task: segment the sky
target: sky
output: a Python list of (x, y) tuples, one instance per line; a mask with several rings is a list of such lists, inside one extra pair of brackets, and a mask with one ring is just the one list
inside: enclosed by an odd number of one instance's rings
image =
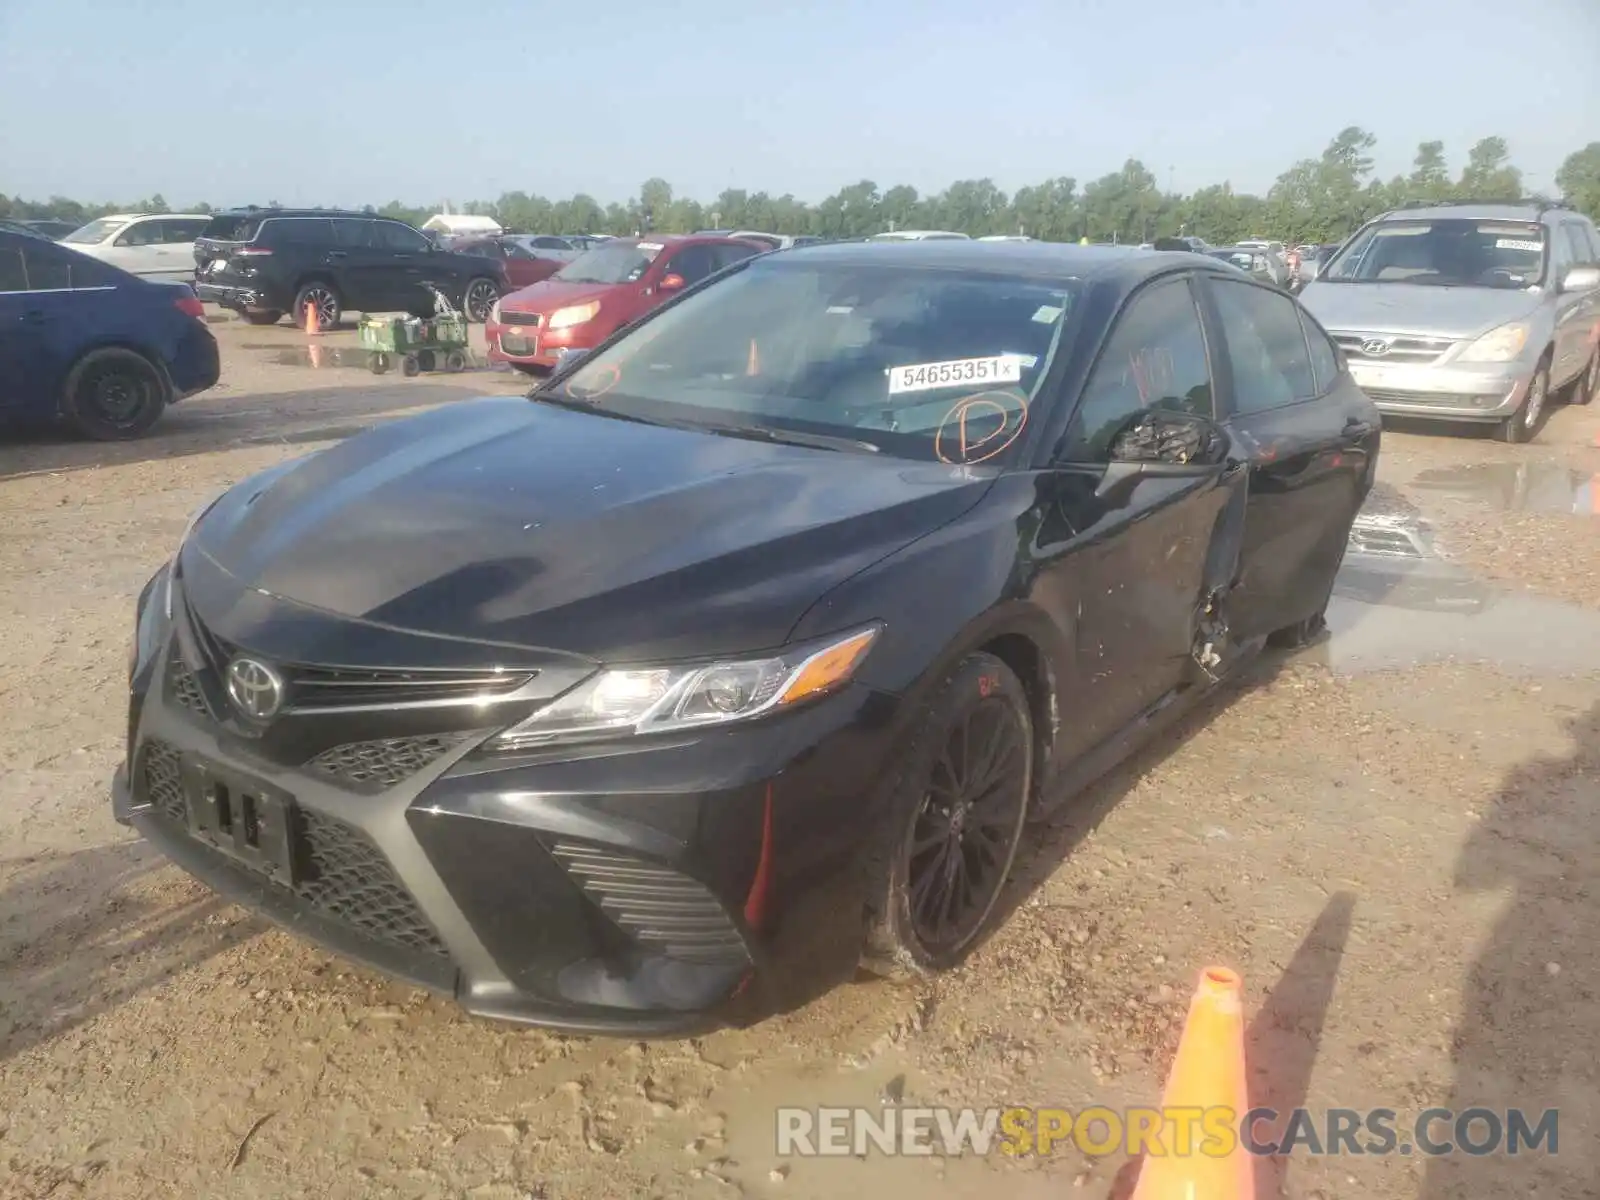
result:
[(1600, 0), (1208, 0), (809, 0), (805, 1), (613, 0), (604, 6), (524, 0), (417, 3), (404, 0), (271, 0), (263, 5), (196, 0), (0, 0), (0, 194), (127, 202), (159, 193), (170, 203), (326, 205), (466, 203), (516, 189), (560, 199), (583, 190), (604, 203), (627, 200), (651, 176), (703, 201), (732, 186), (815, 201), (858, 179), (934, 192), (956, 179), (988, 177), (1006, 191), (1062, 174), (1086, 182), (1139, 157), (1162, 184), (1184, 191), (1227, 180), (1239, 191), (1264, 191), (1293, 160), (1314, 156), (1346, 125), (1373, 131), (1380, 176), (1407, 172), (1418, 142), (1441, 138), (1456, 172), (1478, 137), (1504, 135), (1531, 188), (1550, 189), (1563, 157), (1600, 136)]

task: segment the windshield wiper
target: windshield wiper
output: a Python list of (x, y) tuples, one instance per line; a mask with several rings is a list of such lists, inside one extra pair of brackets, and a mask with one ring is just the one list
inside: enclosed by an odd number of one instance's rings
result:
[(761, 426), (733, 425), (685, 421), (677, 424), (683, 428), (691, 428), (729, 436), (837, 451), (879, 453), (881, 449), (877, 444), (868, 441), (837, 436)]

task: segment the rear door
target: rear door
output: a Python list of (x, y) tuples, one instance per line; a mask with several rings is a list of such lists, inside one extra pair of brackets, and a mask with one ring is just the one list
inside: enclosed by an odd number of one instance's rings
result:
[(1219, 390), (1224, 421), (1249, 461), (1249, 493), (1238, 580), (1228, 600), (1228, 620), (1236, 637), (1263, 635), (1310, 617), (1326, 606), (1354, 518), (1366, 496), (1378, 450), (1379, 420), (1375, 407), (1352, 381), (1327, 335), (1282, 291), (1244, 280), (1208, 273), (1203, 289), (1220, 361)]
[(1070, 713), (1063, 713), (1063, 757), (1079, 753), (1114, 735), (1180, 684), (1188, 676), (1208, 557), (1237, 475), (1223, 485), (1215, 475), (1203, 479), (1143, 478), (1125, 503), (1107, 504), (1094, 495), (1110, 456), (1112, 438), (1140, 412), (1164, 407), (1212, 417), (1214, 392), (1210, 356), (1195, 292), (1188, 274), (1147, 283), (1128, 300), (1111, 329), (1084, 388), (1048, 485), (1053, 495), (1034, 541), (1037, 566), (1036, 599), (1064, 629), (1076, 630), (1074, 661), (1057, 665), (1058, 673), (1077, 681)]

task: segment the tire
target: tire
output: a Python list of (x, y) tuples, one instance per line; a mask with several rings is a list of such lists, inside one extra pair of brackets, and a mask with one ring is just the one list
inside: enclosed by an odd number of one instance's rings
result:
[(468, 323), (486, 323), (493, 306), (500, 297), (498, 285), (492, 279), (485, 277), (477, 277), (468, 282), (463, 292), (461, 308)]
[[(985, 931), (1014, 862), (1030, 807), (1035, 749), (1031, 710), (1025, 689), (1014, 673), (998, 658), (982, 653), (969, 656), (955, 668), (926, 707), (882, 808), (882, 825), (868, 858), (866, 929), (860, 965), (876, 975), (899, 979), (920, 977), (960, 964)], [(959, 919), (941, 934), (932, 911), (958, 887), (943, 874), (950, 863), (977, 875), (964, 891), (971, 897)], [(971, 758), (985, 764), (988, 783), (973, 787), (959, 746), (963, 737)], [(984, 738), (987, 733), (1001, 738), (995, 750)], [(989, 820), (979, 823), (973, 814), (986, 814)]]
[(277, 324), (283, 315), (281, 311), (271, 310), (263, 312), (245, 312), (241, 314), (248, 323), (257, 326), (271, 326)]
[(372, 374), (381, 375), (387, 373), (391, 366), (390, 356), (385, 352), (370, 352), (368, 364)]
[(1326, 604), (1324, 607), (1310, 617), (1275, 631), (1268, 636), (1267, 644), (1270, 648), (1278, 650), (1297, 650), (1310, 645), (1319, 640), (1327, 628), (1326, 617)]
[(420, 371), (431, 372), (435, 370), (438, 364), (436, 354), (431, 350), (419, 350), (416, 355), (416, 360)]
[(1530, 380), (1528, 391), (1523, 402), (1514, 413), (1495, 428), (1495, 436), (1502, 441), (1514, 444), (1524, 444), (1534, 441), (1548, 405), (1550, 360), (1547, 354), (1540, 362)]
[(401, 367), (403, 376), (414, 377), (420, 373), (421, 368), (417, 354), (408, 354), (403, 357)]
[(1589, 405), (1600, 393), (1600, 347), (1597, 348), (1585, 372), (1573, 386), (1569, 403), (1582, 406)]
[(336, 329), (342, 316), (342, 306), (338, 296), (332, 285), (321, 280), (312, 280), (304, 284), (296, 294), (293, 310), (298, 327), (303, 328), (305, 323), (305, 310), (308, 305), (315, 305), (318, 317), (317, 328), (324, 332)]
[(459, 351), (451, 351), (446, 354), (444, 361), (444, 370), (448, 373), (456, 373), (464, 370), (466, 363), (464, 355)]
[(107, 348), (90, 352), (74, 366), (68, 377), (62, 401), (62, 413), (72, 428), (82, 436), (99, 441), (120, 441), (142, 436), (154, 425), (171, 399), (171, 386), (163, 370), (138, 353), (123, 348)]

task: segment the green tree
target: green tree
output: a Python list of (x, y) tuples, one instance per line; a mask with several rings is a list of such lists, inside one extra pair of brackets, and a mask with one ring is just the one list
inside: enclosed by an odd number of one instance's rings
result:
[(1566, 157), (1554, 178), (1566, 199), (1595, 220), (1600, 221), (1600, 141), (1595, 141)]
[(1442, 140), (1420, 143), (1415, 157), (1412, 174), (1403, 181), (1407, 195), (1400, 199), (1441, 200), (1450, 198), (1455, 188), (1449, 174)]
[(1509, 148), (1504, 138), (1492, 136), (1480, 140), (1472, 146), (1457, 189), (1459, 198), (1480, 200), (1515, 199), (1522, 196), (1522, 179), (1520, 170), (1510, 164)]

